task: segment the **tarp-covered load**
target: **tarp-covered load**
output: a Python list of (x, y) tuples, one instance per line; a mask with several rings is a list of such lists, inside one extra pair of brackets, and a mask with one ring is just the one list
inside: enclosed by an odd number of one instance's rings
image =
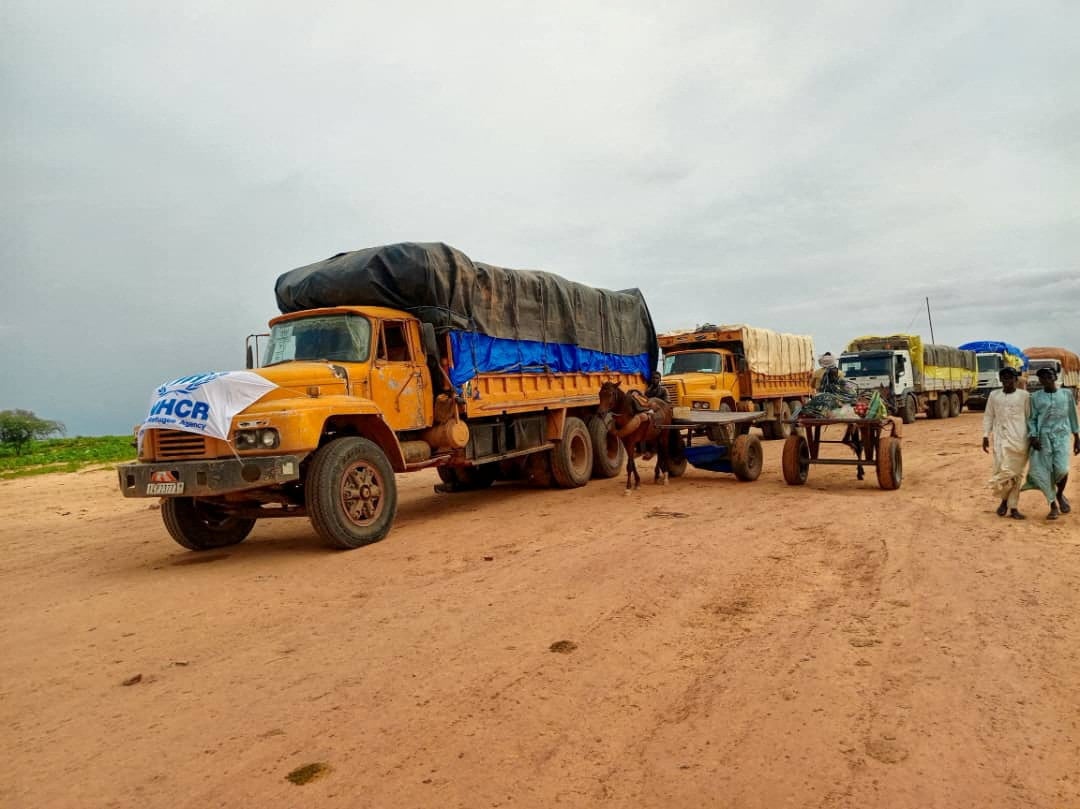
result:
[(1049, 359), (1055, 359), (1061, 362), (1063, 371), (1070, 372), (1080, 372), (1080, 356), (1063, 348), (1057, 347), (1031, 347), (1024, 350), (1029, 360), (1040, 359), (1044, 360)]
[(463, 253), (442, 243), (400, 243), (338, 254), (326, 260), (287, 272), (278, 278), (275, 290), (281, 313), (336, 306), (384, 306), (409, 312), (450, 336), (455, 358), (450, 378), (459, 387), (480, 372), (618, 372), (650, 376), (659, 359), (654, 325), (640, 290), (612, 291), (585, 286), (544, 271), (506, 269), (472, 261)]
[(806, 374), (808, 379), (814, 368), (814, 351), (812, 338), (808, 336), (785, 333), (740, 324), (719, 326), (705, 325), (693, 330), (672, 331), (660, 336), (660, 340), (666, 351), (690, 351), (697, 347), (720, 346), (737, 341), (742, 343), (742, 352), (752, 373), (768, 376), (787, 376)]
[(974, 386), (977, 378), (977, 359), (974, 352), (937, 344), (923, 344), (920, 336), (899, 334), (886, 336), (864, 336), (852, 340), (847, 347), (848, 352), (883, 350), (907, 350), (910, 354), (914, 368), (915, 378), (928, 388), (946, 387), (966, 389)]
[(1002, 341), (974, 341), (960, 345), (959, 349), (980, 353), (994, 353), (1002, 355), (1005, 363), (1016, 370), (1028, 370), (1028, 358), (1023, 350), (1012, 344)]

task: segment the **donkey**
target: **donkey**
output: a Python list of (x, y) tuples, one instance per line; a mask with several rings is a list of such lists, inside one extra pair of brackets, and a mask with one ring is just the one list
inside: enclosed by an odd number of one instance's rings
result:
[(666, 485), (668, 480), (669, 443), (667, 433), (661, 428), (672, 423), (672, 407), (666, 400), (658, 398), (648, 398), (637, 390), (623, 391), (619, 382), (603, 382), (600, 390), (598, 413), (602, 416), (610, 412), (612, 416), (612, 424), (609, 428), (621, 441), (626, 451), (627, 459), (626, 495), (639, 486), (641, 482), (635, 463), (635, 447), (640, 442), (654, 442), (657, 448), (657, 461), (653, 481)]

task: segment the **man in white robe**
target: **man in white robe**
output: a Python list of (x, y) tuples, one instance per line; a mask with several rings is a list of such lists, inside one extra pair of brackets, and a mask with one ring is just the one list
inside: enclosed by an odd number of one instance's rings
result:
[(1018, 509), (1018, 500), (1027, 465), (1030, 445), (1027, 422), (1030, 412), (1030, 401), (1028, 392), (1017, 388), (1018, 371), (1007, 366), (998, 373), (1003, 387), (993, 391), (988, 398), (983, 420), (983, 452), (989, 452), (992, 438), (993, 450), (993, 472), (989, 485), (1000, 501), (996, 514), (1019, 520), (1026, 519)]

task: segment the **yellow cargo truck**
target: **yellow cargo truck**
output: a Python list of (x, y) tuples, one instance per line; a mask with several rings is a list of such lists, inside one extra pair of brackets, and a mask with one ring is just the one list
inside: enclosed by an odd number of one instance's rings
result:
[[(390, 531), (397, 508), (395, 474), (436, 467), (447, 491), (484, 487), (501, 478), (525, 478), (539, 484), (570, 488), (584, 485), (592, 476), (613, 477), (625, 461), (622, 447), (597, 412), (601, 383), (610, 380), (641, 389), (657, 356), (655, 333), (641, 293), (597, 290), (546, 273), (508, 270), (476, 264), (446, 245), (406, 244), (352, 252), (282, 275), (276, 288), (282, 315), (272, 320), (261, 368), (249, 350), (248, 371), (188, 376), (159, 387), (141, 431), (138, 461), (118, 466), (120, 491), (127, 497), (162, 497), (162, 519), (175, 542), (195, 551), (241, 543), (259, 519), (307, 515), (318, 534), (334, 548), (354, 548), (379, 540)], [(225, 417), (218, 436), (208, 426), (223, 408)], [(340, 300), (371, 301), (370, 305), (346, 305)], [(334, 304), (309, 309), (311, 302)]]
[[(663, 355), (663, 385), (672, 404), (696, 411), (743, 412), (760, 411), (764, 414), (758, 421), (766, 439), (783, 439), (791, 433), (790, 421), (793, 410), (811, 395), (811, 379), (814, 368), (813, 338), (742, 325), (720, 326), (705, 325), (693, 331), (673, 332), (658, 336)], [(706, 430), (720, 431), (733, 428), (720, 425)], [(722, 437), (710, 435), (715, 441)]]

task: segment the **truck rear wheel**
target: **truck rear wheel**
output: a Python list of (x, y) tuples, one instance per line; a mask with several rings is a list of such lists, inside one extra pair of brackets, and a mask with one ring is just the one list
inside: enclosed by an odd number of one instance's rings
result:
[(938, 419), (942, 419), (947, 418), (949, 407), (947, 394), (942, 394), (930, 404), (928, 411), (928, 415), (933, 418)]
[(327, 544), (337, 549), (354, 549), (380, 540), (389, 533), (396, 513), (397, 501), (396, 483), (393, 471), (383, 451), (371, 440), (355, 437), (344, 437), (333, 440), (317, 451), (308, 470), (305, 485), (306, 506), (312, 525)]
[(180, 545), (190, 550), (199, 551), (216, 549), (241, 543), (248, 535), (257, 521), (232, 516), (219, 507), (188, 497), (165, 498), (161, 506), (161, 512), (164, 524), (172, 538)]
[(782, 458), (782, 469), (785, 482), (790, 485), (802, 485), (806, 483), (810, 465), (810, 459), (808, 443), (804, 437), (796, 434), (788, 437), (784, 443)]
[(954, 392), (949, 395), (949, 417), (956, 417), (960, 415), (962, 407), (962, 405), (959, 394)]
[(551, 451), (552, 471), (555, 482), (560, 488), (576, 488), (585, 485), (591, 477), (593, 466), (593, 449), (589, 431), (582, 420), (576, 417), (566, 417), (562, 438)]
[(587, 422), (593, 450), (593, 462), (592, 477), (597, 478), (612, 478), (619, 474), (626, 462), (625, 453), (622, 443), (619, 439), (609, 428), (609, 421), (598, 415), (592, 415)]
[(732, 468), (735, 475), (740, 481), (755, 481), (760, 475), (763, 463), (763, 453), (760, 441), (756, 435), (740, 435), (734, 442), (731, 453)]
[(792, 432), (791, 424), (785, 423), (791, 419), (792, 413), (790, 404), (786, 401), (782, 401), (777, 407), (777, 419), (764, 425), (763, 433), (765, 438), (771, 440), (783, 440), (789, 437)]
[(902, 455), (900, 438), (892, 437), (881, 437), (878, 444), (876, 466), (877, 477), (880, 488), (887, 490), (894, 490), (900, 488), (902, 481)]

